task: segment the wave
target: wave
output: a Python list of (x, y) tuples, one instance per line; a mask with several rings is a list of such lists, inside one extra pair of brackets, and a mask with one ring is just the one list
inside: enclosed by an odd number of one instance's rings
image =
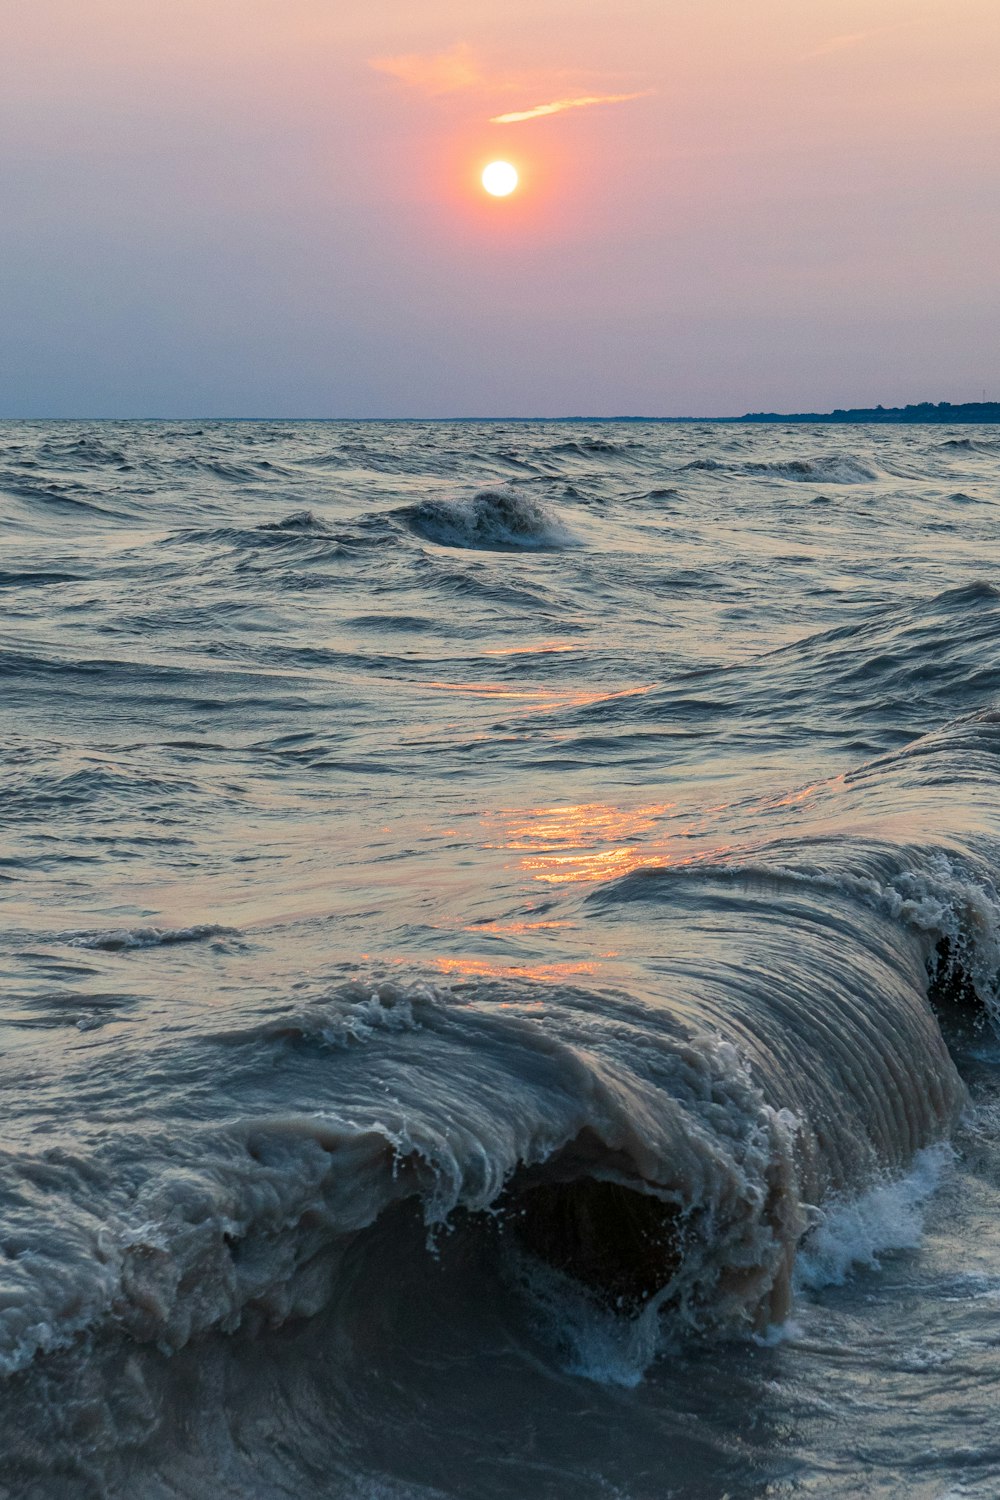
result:
[(218, 456), (206, 458), (189, 455), (169, 461), (169, 466), (172, 470), (193, 476), (204, 475), (236, 484), (271, 482), (277, 473), (287, 476), (290, 471), (281, 469), (275, 470), (275, 466), (264, 460), (248, 463), (232, 463)]
[(857, 459), (847, 455), (829, 455), (807, 460), (774, 461), (765, 463), (748, 463), (742, 466), (742, 472), (749, 474), (759, 474), (798, 482), (815, 483), (850, 484), (871, 482), (878, 478), (875, 470)]
[[(847, 777), (835, 831), (809, 829), (699, 867), (654, 867), (599, 886), (581, 910), (613, 925), (617, 947), (662, 929), (657, 983), (614, 989), (512, 978), (431, 984), (415, 976), (338, 981), (304, 1001), (244, 1010), (223, 1026), (170, 1028), (144, 1066), (162, 1081), (154, 1118), (127, 1093), (111, 1129), (98, 1115), (88, 1140), (0, 1149), (5, 1299), (0, 1309), (0, 1367), (33, 1393), (26, 1419), (74, 1429), (76, 1393), (98, 1376), (121, 1453), (176, 1407), (148, 1394), (166, 1389), (185, 1352), (242, 1380), (284, 1348), (386, 1347), (391, 1370), (415, 1299), (452, 1321), (487, 1294), (496, 1315), (512, 1322), (521, 1299), (535, 1336), (569, 1373), (615, 1387), (634, 1387), (671, 1342), (694, 1334), (777, 1338), (794, 1314), (794, 1299), (918, 1240), (923, 1206), (949, 1166), (948, 1135), (967, 1098), (945, 1042), (950, 977), (992, 1011), (1000, 962), (996, 844), (897, 843), (859, 831), (857, 810), (886, 795), (909, 827), (925, 827), (920, 796), (966, 774), (994, 786), (1000, 718), (983, 715), (942, 730)], [(210, 939), (226, 929), (204, 927), (71, 934), (78, 946), (108, 950)], [(4, 1435), (13, 1471), (21, 1434)], [(350, 1397), (335, 1383), (330, 1399), (352, 1412)], [(340, 1354), (319, 1364), (338, 1382)], [(49, 1451), (32, 1436), (30, 1457)]]
[(57, 584), (81, 582), (84, 575), (74, 573), (42, 570), (26, 569), (22, 571), (0, 571), (0, 588), (31, 587), (44, 587)]
[[(407, 1034), (424, 1045), (454, 1034), (464, 1066), (481, 1079), (449, 1097), (438, 1117), (368, 1125), (291, 1114), (242, 1121), (171, 1142), (166, 1159), (154, 1141), (118, 1142), (114, 1161), (51, 1158), (44, 1172), (50, 1207), (44, 1219), (8, 1225), (9, 1271), (19, 1294), (0, 1311), (0, 1362), (11, 1370), (105, 1322), (138, 1340), (177, 1349), (202, 1332), (281, 1323), (316, 1311), (329, 1299), (339, 1251), (398, 1203), (417, 1201), (427, 1230), (444, 1227), (458, 1212), (484, 1236), (504, 1232), (580, 1280), (597, 1269), (586, 1233), (597, 1232), (624, 1275), (628, 1256), (643, 1250), (642, 1271), (661, 1275), (682, 1236), (714, 1247), (673, 1272), (671, 1286), (678, 1296), (702, 1290), (741, 1306), (767, 1289), (787, 1251), (781, 1176), (790, 1158), (793, 1123), (766, 1109), (733, 1048), (706, 1039), (677, 1050), (654, 1046), (673, 1085), (671, 1092), (545, 1037), (539, 1028), (489, 1014), (511, 991), (484, 992), (481, 1012), (470, 1016), (460, 996), (423, 987), (400, 991), (387, 986), (360, 998), (365, 1016), (353, 1039), (367, 1053), (379, 1037), (394, 1043), (400, 1029), (375, 1023), (377, 1007), (405, 1016)], [(273, 1069), (272, 1046), (312, 1044), (320, 1061), (333, 1057), (326, 1027), (242, 1039)], [(133, 1177), (140, 1160), (146, 1187), (108, 1218), (107, 1185), (115, 1175)], [(7, 1157), (4, 1176), (29, 1183), (39, 1168)], [(671, 1231), (662, 1248), (647, 1241), (651, 1226), (662, 1222)], [(64, 1209), (56, 1236), (48, 1225), (54, 1198)], [(474, 1061), (485, 1046), (488, 1068)]]
[(428, 540), (449, 547), (497, 551), (536, 550), (556, 550), (575, 545), (576, 541), (568, 529), (538, 502), (509, 487), (493, 487), (479, 491), (469, 499), (425, 501), (397, 512), (414, 532)]
[(20, 475), (0, 475), (0, 491), (57, 511), (61, 509), (71, 512), (84, 512), (88, 514), (118, 520), (122, 518), (122, 513), (106, 503), (100, 503), (79, 484), (61, 485), (55, 483), (26, 480)]
[(981, 435), (976, 438), (965, 437), (949, 439), (942, 442), (939, 446), (942, 451), (963, 452), (972, 452), (984, 454), (995, 454), (1000, 446), (996, 439), (989, 439)]
[(78, 465), (121, 468), (128, 465), (128, 456), (122, 448), (110, 445), (94, 434), (82, 434), (77, 437), (45, 441), (39, 444), (36, 451), (39, 458), (58, 463), (66, 463), (74, 467)]
[(787, 459), (762, 462), (748, 461), (734, 463), (711, 459), (695, 460), (682, 466), (685, 471), (728, 472), (751, 476), (769, 477), (803, 483), (852, 484), (873, 482), (878, 476), (873, 468), (850, 455), (830, 454), (808, 459)]
[(567, 441), (552, 445), (548, 451), (555, 454), (587, 456), (594, 455), (606, 455), (617, 456), (625, 454), (639, 447), (638, 443), (633, 442), (629, 443), (617, 442), (601, 438), (588, 438)]
[[(951, 958), (985, 1001), (996, 976), (1000, 906), (972, 867), (960, 872), (935, 853), (840, 844), (806, 846), (813, 863), (791, 869), (786, 850), (708, 870), (652, 870), (611, 883), (592, 898), (628, 922), (641, 904), (664, 903), (692, 938), (691, 957), (675, 953), (667, 1005), (640, 994), (501, 979), (451, 988), (397, 981), (345, 984), (309, 1008), (201, 1038), (199, 1062), (173, 1061), (178, 1079), (207, 1070), (238, 1098), (294, 1065), (299, 1097), (336, 1097), (336, 1109), (246, 1117), (164, 1138), (120, 1135), (104, 1160), (49, 1162), (47, 1192), (64, 1200), (56, 1239), (36, 1220), (11, 1225), (20, 1295), (0, 1316), (0, 1359), (11, 1369), (101, 1323), (170, 1349), (210, 1330), (277, 1324), (314, 1313), (331, 1298), (342, 1252), (396, 1206), (414, 1204), (431, 1236), (450, 1226), (504, 1245), (628, 1320), (665, 1315), (684, 1329), (762, 1329), (789, 1316), (800, 1243), (829, 1263), (833, 1242), (818, 1232), (821, 1204), (839, 1204), (907, 1171), (915, 1155), (945, 1138), (966, 1097), (930, 1005), (928, 972), (946, 936)], [(198, 940), (220, 928), (77, 935), (80, 946), (113, 948)], [(405, 1081), (406, 1095), (395, 1108), (371, 1100), (370, 1079), (388, 1068)], [(143, 1185), (107, 1214), (107, 1181), (132, 1175), (141, 1160)], [(733, 936), (715, 961), (710, 936), (721, 924)], [(7, 1160), (23, 1182), (35, 1168)]]
[(137, 927), (87, 932), (73, 932), (63, 939), (74, 947), (111, 952), (145, 949), (199, 942), (218, 937), (236, 935), (237, 929), (216, 924), (197, 924), (189, 927), (177, 928)]
[[(385, 979), (342, 984), (312, 1004), (202, 1035), (161, 1061), (180, 1105), (173, 1133), (126, 1122), (89, 1156), (5, 1154), (0, 1165), (9, 1204), (7, 1271), (19, 1291), (0, 1312), (0, 1361), (11, 1370), (102, 1325), (169, 1349), (209, 1331), (277, 1324), (314, 1313), (332, 1297), (342, 1253), (391, 1210), (409, 1204), (432, 1236), (451, 1226), (539, 1264), (618, 1316), (649, 1321), (649, 1308), (683, 1329), (761, 1329), (788, 1317), (797, 1273), (809, 1284), (839, 1256), (861, 1260), (862, 1230), (874, 1248), (878, 1216), (863, 1195), (885, 1190), (888, 1204), (918, 1154), (944, 1140), (967, 1099), (934, 1010), (969, 996), (1000, 1023), (1000, 899), (994, 881), (998, 845), (954, 836), (916, 846), (864, 835), (858, 811), (887, 798), (908, 827), (934, 828), (929, 799), (964, 778), (991, 789), (1000, 750), (1000, 715), (987, 713), (954, 724), (844, 778), (834, 832), (820, 809), (817, 828), (694, 866), (650, 866), (596, 888), (584, 907), (614, 923), (619, 947), (661, 912), (671, 961), (660, 965), (662, 990), (606, 991), (551, 981), (492, 980), (445, 986)], [(75, 946), (112, 952), (213, 939), (231, 930), (207, 924), (183, 929), (138, 928), (68, 935)], [(222, 1120), (190, 1127), (183, 1081), (211, 1075)], [(279, 1109), (272, 1080), (294, 1076), (294, 1108)], [(271, 1112), (240, 1112), (265, 1086)], [(852, 1202), (855, 1230), (828, 1230)], [(389, 1099), (371, 1083), (390, 1074), (396, 1081)], [(40, 1181), (47, 1196), (40, 1213), (32, 1185)]]
[(250, 524), (186, 527), (157, 539), (157, 545), (168, 549), (176, 545), (222, 546), (257, 553), (264, 547), (298, 552), (308, 556), (311, 547), (313, 558), (349, 556), (357, 549), (383, 547), (392, 537), (392, 528), (384, 514), (370, 514), (357, 516), (335, 528), (313, 510), (300, 508), (277, 519)]
[(884, 753), (905, 746), (932, 725), (953, 722), (1000, 692), (1000, 590), (986, 580), (977, 580), (928, 598), (909, 599), (844, 625), (810, 635), (746, 661), (702, 667), (679, 673), (647, 694), (564, 710), (563, 719), (586, 727), (610, 718), (619, 729), (669, 721), (677, 726), (719, 724), (734, 736), (751, 732), (754, 725), (766, 725), (769, 735), (781, 734), (816, 755), (817, 748), (838, 745), (843, 755)]
[(324, 522), (312, 512), (308, 510), (301, 510), (289, 514), (280, 521), (260, 524), (256, 529), (263, 532), (302, 533), (327, 533), (328, 529)]

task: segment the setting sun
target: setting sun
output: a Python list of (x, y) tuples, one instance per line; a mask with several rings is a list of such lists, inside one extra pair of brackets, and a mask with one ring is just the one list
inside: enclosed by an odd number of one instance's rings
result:
[(518, 184), (519, 178), (517, 170), (509, 163), (504, 161), (494, 161), (484, 168), (481, 179), (483, 186), (487, 192), (494, 196), (501, 197), (507, 196), (513, 192)]

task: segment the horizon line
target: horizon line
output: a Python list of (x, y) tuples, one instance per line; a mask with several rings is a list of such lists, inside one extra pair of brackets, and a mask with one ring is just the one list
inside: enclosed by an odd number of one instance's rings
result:
[(281, 423), (555, 423), (609, 422), (614, 423), (735, 423), (800, 420), (828, 420), (863, 413), (882, 413), (887, 416), (903, 412), (962, 410), (966, 408), (1000, 408), (1000, 401), (983, 397), (958, 402), (940, 401), (909, 402), (902, 405), (839, 407), (826, 411), (798, 411), (748, 410), (740, 414), (710, 415), (677, 415), (628, 413), (600, 414), (565, 414), (554, 416), (521, 414), (499, 415), (416, 415), (402, 416), (298, 415), (171, 414), (123, 415), (119, 414), (27, 415), (0, 414), (0, 423), (25, 422), (250, 423), (268, 422)]

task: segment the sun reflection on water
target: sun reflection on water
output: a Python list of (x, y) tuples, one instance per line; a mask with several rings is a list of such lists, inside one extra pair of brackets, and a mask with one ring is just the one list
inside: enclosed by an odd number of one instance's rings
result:
[(548, 640), (533, 644), (526, 644), (498, 647), (483, 647), (480, 654), (487, 656), (506, 657), (540, 655), (563, 653), (581, 649), (578, 643), (555, 640)]
[(567, 708), (578, 708), (646, 694), (652, 690), (652, 684), (638, 685), (613, 692), (597, 689), (562, 688), (543, 686), (513, 688), (507, 682), (493, 683), (449, 682), (435, 679), (425, 685), (438, 692), (447, 692), (494, 700), (513, 700), (519, 702), (530, 712), (543, 712)]
[(440, 956), (431, 960), (430, 967), (437, 972), (454, 978), (517, 978), (555, 982), (567, 979), (596, 976), (601, 970), (601, 963), (589, 960), (540, 962), (491, 960), (466, 956)]
[(536, 808), (500, 810), (494, 820), (498, 837), (484, 846), (519, 853), (519, 867), (535, 880), (551, 883), (597, 882), (627, 874), (636, 868), (669, 862), (661, 842), (651, 847), (641, 843), (642, 836), (654, 830), (675, 804), (664, 802), (625, 808), (603, 802)]

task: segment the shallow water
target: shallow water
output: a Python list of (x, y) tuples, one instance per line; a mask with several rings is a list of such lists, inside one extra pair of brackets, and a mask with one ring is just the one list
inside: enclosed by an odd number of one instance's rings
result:
[(993, 582), (1000, 446), (996, 429), (586, 424), (0, 423), (3, 969), (0, 1320), (0, 1496), (231, 1496), (459, 1497), (994, 1496), (1000, 1489), (999, 1049), (995, 1039), (1000, 922), (1000, 591)]

